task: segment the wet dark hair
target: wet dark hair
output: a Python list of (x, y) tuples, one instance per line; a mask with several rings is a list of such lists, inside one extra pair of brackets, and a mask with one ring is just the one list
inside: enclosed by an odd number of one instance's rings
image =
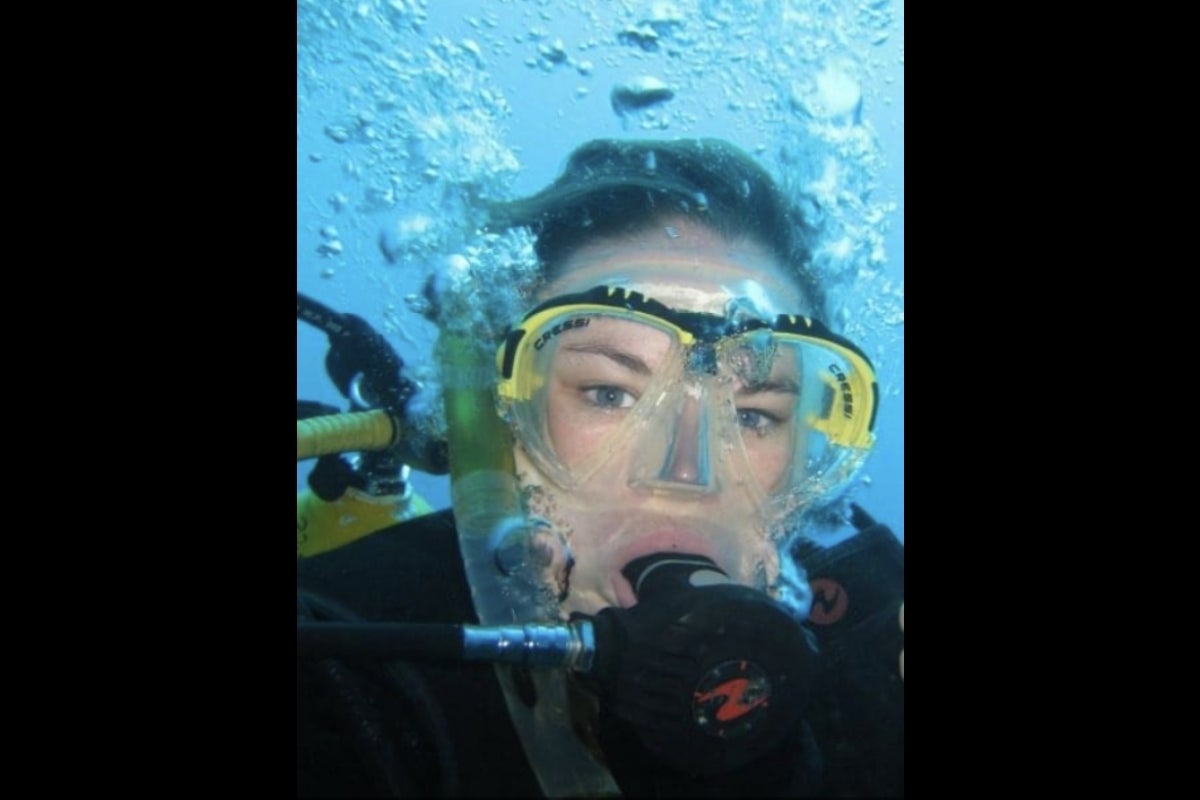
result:
[(531, 196), (491, 206), (488, 226), (492, 231), (526, 225), (537, 237), (535, 250), (548, 280), (569, 253), (596, 238), (637, 234), (660, 225), (665, 216), (684, 215), (702, 224), (731, 242), (748, 237), (767, 247), (796, 282), (812, 306), (811, 315), (826, 317), (826, 294), (811, 268), (812, 245), (816, 232), (797, 205), (789, 201), (763, 167), (741, 149), (720, 139), (641, 140), (601, 139), (582, 144), (570, 156), (563, 172), (550, 186)]

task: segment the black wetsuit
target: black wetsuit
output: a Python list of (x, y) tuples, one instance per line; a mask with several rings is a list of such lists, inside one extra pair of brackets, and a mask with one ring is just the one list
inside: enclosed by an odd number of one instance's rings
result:
[[(903, 687), (896, 670), (901, 641), (895, 616), (903, 596), (903, 548), (885, 527), (860, 522), (861, 533), (829, 551), (806, 546), (795, 552), (808, 571), (815, 595), (812, 629), (821, 645), (823, 667), (804, 725), (774, 753), (723, 778), (693, 779), (657, 766), (626, 731), (604, 723), (597, 732), (617, 782), (626, 796), (903, 796)], [(298, 661), (298, 796), (540, 796), (540, 790), (509, 717), (492, 664), (477, 662), (366, 662)], [(394, 526), (336, 550), (298, 562), (299, 614), (316, 619), (342, 618), (402, 622), (477, 623), (449, 511)]]

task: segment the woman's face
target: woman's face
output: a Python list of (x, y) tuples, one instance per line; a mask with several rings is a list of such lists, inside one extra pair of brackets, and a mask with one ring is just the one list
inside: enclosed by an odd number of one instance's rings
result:
[[(670, 337), (616, 320), (597, 318), (558, 335), (553, 364), (545, 378), (545, 436), (559, 461), (570, 470), (586, 468), (586, 476), (568, 490), (548, 479), (520, 446), (516, 453), (519, 478), (525, 490), (530, 512), (551, 522), (558, 551), (552, 560), (565, 612), (594, 613), (607, 606), (629, 607), (637, 600), (621, 569), (633, 559), (652, 553), (684, 552), (707, 556), (739, 583), (769, 590), (778, 578), (778, 558), (760, 495), (746, 489), (747, 481), (768, 490), (783, 480), (792, 459), (793, 421), (785, 412), (793, 407), (787, 361), (778, 358), (757, 381), (741, 380), (735, 364), (739, 351), (724, 352), (720, 374), (731, 376), (690, 382), (681, 373)], [(538, 297), (541, 301), (603, 285), (635, 290), (676, 310), (724, 315), (733, 300), (770, 320), (780, 313), (809, 313), (810, 305), (767, 249), (751, 242), (730, 243), (686, 218), (674, 218), (651, 230), (631, 236), (598, 239), (570, 255)], [(666, 384), (669, 375), (671, 410), (642, 411), (636, 426), (628, 415), (636, 400)], [(653, 453), (654, 482), (642, 480), (647, 452)], [(728, 409), (706, 397), (710, 388), (727, 401)]]

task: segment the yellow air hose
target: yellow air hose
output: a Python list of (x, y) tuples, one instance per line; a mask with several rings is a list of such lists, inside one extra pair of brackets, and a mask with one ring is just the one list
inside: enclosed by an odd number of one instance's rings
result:
[(344, 452), (385, 450), (395, 442), (398, 426), (391, 416), (381, 409), (363, 412), (343, 413), (297, 420), (298, 448), (297, 460)]

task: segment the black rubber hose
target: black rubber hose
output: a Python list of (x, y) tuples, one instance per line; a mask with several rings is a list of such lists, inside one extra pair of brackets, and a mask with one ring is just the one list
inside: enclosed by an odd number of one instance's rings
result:
[(297, 297), (297, 319), (302, 320), (324, 331), (327, 335), (334, 336), (339, 335), (345, 331), (346, 327), (341, 314), (322, 304), (298, 292)]
[(409, 658), (463, 660), (463, 631), (459, 625), (441, 624), (369, 622), (315, 622), (297, 620), (298, 656), (304, 659), (321, 659), (331, 657), (350, 659)]

